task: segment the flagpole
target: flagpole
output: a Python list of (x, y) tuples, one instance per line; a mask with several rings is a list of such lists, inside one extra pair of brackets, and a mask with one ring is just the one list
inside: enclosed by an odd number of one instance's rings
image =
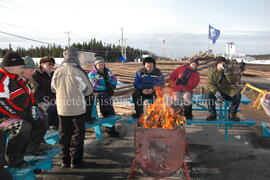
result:
[(208, 30), (208, 39), (207, 37), (208, 41), (207, 52), (208, 55), (209, 49), (209, 37), (210, 29), (210, 25), (209, 23)]
[(209, 37), (208, 39), (208, 43), (207, 54), (209, 51)]

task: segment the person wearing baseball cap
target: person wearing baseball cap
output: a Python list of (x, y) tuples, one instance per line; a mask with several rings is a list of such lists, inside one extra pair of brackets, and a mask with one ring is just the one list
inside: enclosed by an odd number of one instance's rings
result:
[(20, 168), (28, 166), (24, 160), (24, 156), (25, 150), (27, 143), (30, 139), (30, 136), (32, 127), (29, 122), (25, 121), (28, 119), (28, 113), (25, 109), (25, 105), (28, 101), (28, 93), (20, 84), (21, 76), (23, 72), (23, 68), (25, 64), (24, 61), (18, 53), (14, 52), (7, 52), (4, 57), (2, 63), (0, 70), (0, 81), (4, 83), (2, 83), (2, 88), (0, 88), (0, 133), (8, 132), (10, 138), (7, 147), (3, 146), (0, 147), (2, 153), (6, 148), (6, 161), (10, 167), (18, 167)]

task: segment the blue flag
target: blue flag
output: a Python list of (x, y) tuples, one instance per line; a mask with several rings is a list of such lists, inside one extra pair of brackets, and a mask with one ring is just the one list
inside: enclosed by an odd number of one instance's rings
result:
[(215, 43), (218, 38), (220, 34), (220, 30), (214, 28), (210, 25), (209, 24), (209, 29), (208, 38), (211, 39), (213, 44), (215, 44)]
[(120, 56), (119, 59), (120, 62), (125, 63), (126, 61), (126, 59), (122, 56)]

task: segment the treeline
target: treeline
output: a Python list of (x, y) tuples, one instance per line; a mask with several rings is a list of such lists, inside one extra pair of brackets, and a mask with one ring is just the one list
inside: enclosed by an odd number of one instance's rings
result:
[[(104, 43), (101, 41), (96, 41), (96, 39), (92, 39), (89, 42), (77, 43), (72, 44), (71, 47), (78, 48), (79, 50), (92, 52), (96, 53), (96, 56), (101, 56), (105, 58), (108, 62), (118, 62), (121, 55), (121, 47), (113, 44), (108, 44)], [(54, 45), (52, 46), (47, 45), (49, 46), (44, 46), (26, 49), (22, 47), (18, 47), (16, 50), (11, 48), (1, 49), (0, 47), (0, 57), (3, 57), (6, 52), (9, 51), (15, 51), (21, 55), (23, 57), (27, 55), (32, 57), (36, 57), (51, 56), (56, 58), (61, 57), (63, 57), (63, 51), (68, 47), (64, 48), (59, 45), (59, 46)], [(127, 45), (126, 50), (127, 61), (132, 61), (137, 58), (139, 58), (144, 54), (149, 54), (149, 52), (144, 50), (136, 49), (129, 46), (128, 47)]]
[(270, 60), (270, 54), (264, 54), (262, 55), (248, 55), (252, 57), (253, 57), (258, 60)]

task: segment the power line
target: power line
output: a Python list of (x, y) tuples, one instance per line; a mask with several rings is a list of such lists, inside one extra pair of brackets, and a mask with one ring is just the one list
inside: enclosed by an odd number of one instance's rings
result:
[[(54, 43), (50, 43), (38, 40), (30, 38), (25, 37), (18, 35), (17, 35), (10, 33), (2, 31), (0, 31), (0, 33), (1, 33), (12, 36), (23, 39), (31, 41), (40, 43), (49, 45), (50, 46), (54, 46), (55, 44)], [(64, 46), (59, 45), (62, 47)]]
[(33, 36), (33, 32), (34, 33), (38, 35), (40, 35), (40, 34), (44, 36), (49, 38), (54, 37), (55, 37), (56, 34), (55, 33), (53, 34), (45, 32), (40, 31), (36, 29), (32, 29), (25, 26), (21, 26), (9, 23), (3, 22), (5, 21), (0, 21), (0, 24), (2, 24), (13, 27), (25, 30), (29, 30), (32, 32), (30, 32)]

